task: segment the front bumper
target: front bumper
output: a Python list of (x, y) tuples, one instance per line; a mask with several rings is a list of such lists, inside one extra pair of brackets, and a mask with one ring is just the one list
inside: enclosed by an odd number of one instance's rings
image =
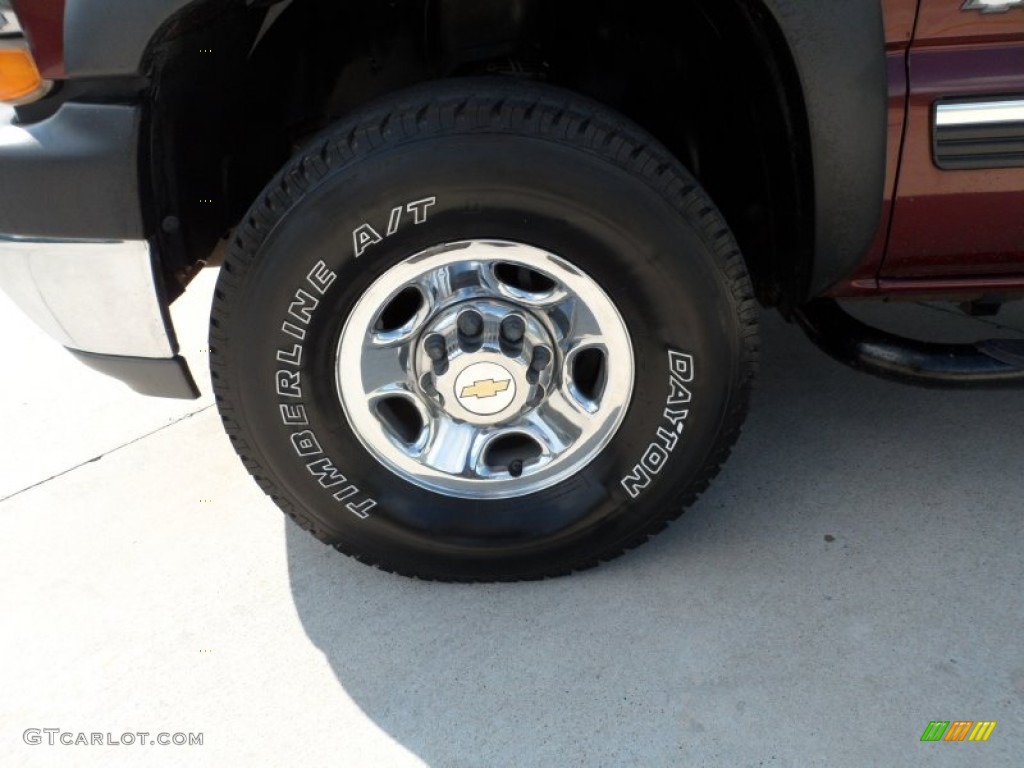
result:
[(199, 393), (185, 362), (177, 353), (177, 343), (155, 281), (151, 253), (146, 241), (86, 241), (26, 239), (0, 235), (0, 288), (45, 331), (91, 367), (120, 379), (144, 395), (195, 399)]
[(143, 232), (137, 168), (139, 109), (130, 106), (66, 104), (46, 121), (27, 127), (14, 125), (12, 115), (0, 123), (0, 286), (39, 326), (91, 367), (116, 377), (143, 394), (182, 398), (198, 398), (198, 389), (179, 351), (151, 248)]

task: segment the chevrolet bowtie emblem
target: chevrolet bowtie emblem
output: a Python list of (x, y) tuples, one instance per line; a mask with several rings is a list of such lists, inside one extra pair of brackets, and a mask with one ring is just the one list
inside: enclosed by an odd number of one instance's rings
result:
[(491, 379), (483, 379), (475, 382), (471, 385), (464, 387), (459, 398), (473, 397), (480, 398), (491, 398), (502, 392), (506, 391), (510, 385), (510, 380), (498, 381)]

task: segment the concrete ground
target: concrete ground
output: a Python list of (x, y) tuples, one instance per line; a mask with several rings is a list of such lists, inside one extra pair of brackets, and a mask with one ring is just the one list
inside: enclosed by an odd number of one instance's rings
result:
[[(649, 544), (596, 570), (551, 582), (495, 586), (456, 586), (416, 582), (370, 569), (328, 549), (289, 523), (247, 477), (221, 431), (205, 377), (205, 324), (214, 273), (210, 270), (175, 308), (183, 349), (207, 394), (197, 403), (148, 400), (80, 366), (0, 298), (6, 364), (0, 382), (0, 766), (481, 766), (1018, 766), (1024, 742), (1024, 563), (1024, 392), (930, 392), (877, 381), (833, 364), (773, 314), (763, 318), (763, 368), (747, 428), (723, 474), (690, 513)], [(1002, 329), (935, 308), (900, 307), (894, 316), (925, 334), (947, 324), (957, 334), (1024, 333), (1022, 308), (997, 319)], [(920, 743), (931, 720), (996, 720), (998, 724), (987, 743)], [(59, 733), (117, 739), (142, 731), (135, 745), (61, 745)], [(161, 733), (202, 733), (203, 745), (149, 745)], [(25, 730), (57, 728), (56, 744), (25, 744)]]

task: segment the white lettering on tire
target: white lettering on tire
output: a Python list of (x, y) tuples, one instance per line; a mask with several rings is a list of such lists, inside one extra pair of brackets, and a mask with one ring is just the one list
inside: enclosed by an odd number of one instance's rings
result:
[(355, 258), (361, 257), (368, 248), (395, 234), (400, 227), (404, 214), (413, 214), (413, 225), (421, 225), (427, 221), (428, 210), (436, 204), (436, 197), (432, 196), (392, 208), (389, 215), (385, 235), (381, 235), (379, 231), (369, 222), (365, 222), (353, 230), (353, 246)]
[[(275, 361), (287, 367), (275, 372), (275, 390), (279, 397), (291, 399), (278, 405), (282, 423), (287, 427), (306, 427), (289, 433), (289, 442), (299, 458), (306, 460), (305, 467), (322, 488), (331, 492), (331, 499), (344, 504), (346, 509), (360, 519), (368, 519), (370, 510), (378, 504), (347, 479), (331, 458), (324, 454), (321, 443), (309, 425), (305, 405), (294, 402), (303, 398), (302, 382), (300, 369), (302, 362), (307, 328), (324, 295), (337, 278), (337, 274), (328, 268), (323, 261), (318, 261), (308, 273), (304, 286), (296, 289), (287, 311), (289, 319), (284, 320), (280, 330), (295, 341), (276, 351)], [(416, 222), (420, 223), (420, 212), (425, 217), (426, 207), (415, 207), (426, 201), (405, 206), (410, 213), (416, 212)]]
[(694, 360), (690, 354), (669, 350), (669, 393), (663, 415), (666, 423), (657, 428), (655, 437), (631, 472), (622, 478), (621, 484), (631, 498), (635, 498), (650, 485), (652, 479), (664, 469), (684, 430), (689, 408), (680, 407), (691, 402), (692, 394), (686, 385), (694, 380)]

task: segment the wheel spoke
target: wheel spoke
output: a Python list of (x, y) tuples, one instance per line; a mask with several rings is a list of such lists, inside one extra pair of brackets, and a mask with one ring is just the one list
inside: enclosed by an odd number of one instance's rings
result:
[(484, 275), (486, 271), (484, 265), (477, 261), (466, 261), (447, 265), (429, 272), (417, 280), (416, 284), (423, 293), (431, 312), (439, 307), (460, 299), (484, 295), (488, 292)]
[(589, 416), (580, 406), (560, 390), (554, 390), (547, 399), (536, 408), (523, 415), (515, 425), (538, 443), (546, 454), (557, 455), (562, 453), (576, 442), (586, 429)]
[(345, 377), (358, 366), (362, 389), (368, 400), (372, 401), (399, 391), (414, 392), (408, 368), (408, 359), (410, 352), (408, 345), (402, 344), (391, 344), (383, 345), (369, 344), (364, 347), (361, 361), (339, 361), (341, 377)]
[(553, 310), (564, 315), (568, 320), (569, 329), (567, 335), (573, 342), (573, 346), (579, 346), (599, 341), (602, 337), (602, 329), (601, 324), (590, 308), (576, 298), (568, 298)]
[(485, 442), (483, 432), (472, 425), (457, 422), (444, 414), (440, 414), (431, 421), (430, 432), (426, 445), (418, 457), (421, 462), (441, 472), (461, 477), (476, 476)]

